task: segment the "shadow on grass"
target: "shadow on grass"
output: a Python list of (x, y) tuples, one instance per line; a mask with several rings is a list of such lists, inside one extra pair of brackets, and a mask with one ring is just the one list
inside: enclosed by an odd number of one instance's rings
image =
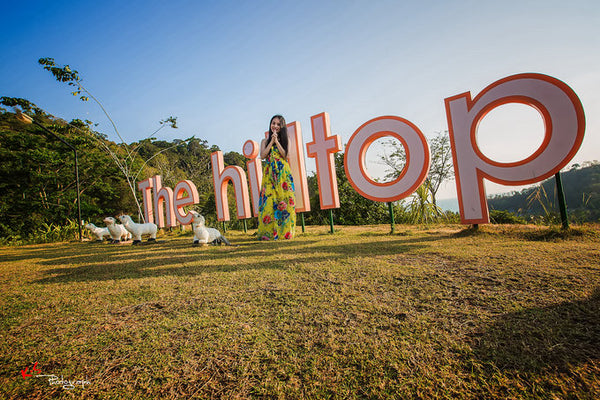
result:
[[(106, 242), (97, 242), (86, 242), (82, 243), (76, 242), (65, 244), (58, 244), (54, 243), (25, 246), (18, 248), (19, 252), (16, 254), (7, 255), (3, 254), (1, 257), (1, 261), (8, 262), (33, 259), (38, 258), (46, 260), (63, 257), (67, 254), (74, 256), (94, 254), (98, 248), (106, 246), (121, 246), (119, 245), (110, 245)], [(64, 253), (57, 250), (57, 246), (61, 246), (65, 249)]]
[[(222, 246), (192, 247), (188, 241), (179, 240), (144, 248), (129, 246), (101, 246), (94, 252), (83, 254), (76, 250), (74, 254), (62, 252), (58, 258), (55, 254), (49, 259), (38, 262), (43, 265), (61, 265), (65, 267), (42, 270), (45, 277), (35, 282), (45, 284), (71, 282), (96, 281), (152, 277), (168, 275), (197, 275), (212, 272), (222, 272), (252, 269), (283, 269), (292, 264), (305, 263), (313, 264), (328, 261), (333, 258), (356, 257), (369, 257), (381, 255), (392, 255), (414, 250), (424, 247), (423, 242), (439, 240), (443, 237), (432, 236), (426, 238), (386, 237), (378, 239), (374, 237), (365, 242), (337, 244), (335, 239), (326, 241), (308, 238), (301, 241), (260, 242), (253, 240), (240, 240), (238, 246)], [(272, 259), (273, 252), (279, 252), (283, 257)]]
[(600, 286), (587, 299), (559, 304), (543, 308), (535, 308), (504, 315), (481, 334), (473, 336), (475, 357), (485, 363), (491, 363), (501, 370), (520, 372), (540, 372), (546, 370), (571, 371), (570, 365), (575, 365), (589, 361), (597, 362), (600, 358)]

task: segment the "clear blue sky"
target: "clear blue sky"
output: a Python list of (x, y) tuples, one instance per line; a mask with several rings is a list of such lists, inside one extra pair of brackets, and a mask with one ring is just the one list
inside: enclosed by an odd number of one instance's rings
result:
[[(80, 72), (85, 86), (104, 104), (127, 142), (143, 139), (158, 126), (158, 121), (172, 115), (178, 117), (179, 130), (162, 130), (158, 138), (169, 140), (195, 135), (224, 150), (241, 152), (246, 139), (260, 139), (272, 114), (282, 113), (288, 121), (300, 121), (306, 143), (311, 140), (310, 117), (325, 110), (330, 114), (333, 133), (341, 136), (344, 144), (361, 124), (380, 115), (397, 115), (413, 122), (428, 136), (447, 129), (444, 98), (467, 91), (475, 94), (494, 81), (516, 73), (535, 72), (547, 74), (566, 82), (578, 94), (586, 111), (587, 129), (583, 145), (573, 162), (600, 159), (600, 0), (523, 1), (186, 1), (83, 1), (71, 2), (38, 1), (5, 3), (0, 14), (0, 95), (28, 99), (50, 113), (65, 119), (86, 118), (100, 124), (98, 129), (114, 140), (118, 139), (94, 102), (81, 102), (36, 63), (39, 57), (53, 57), (59, 65), (67, 64)], [(523, 158), (535, 151), (543, 133), (538, 115), (524, 106), (505, 106), (484, 119), (478, 138), (487, 155), (500, 161)], [(443, 189), (442, 198), (455, 196), (453, 182)], [(488, 194), (513, 189), (487, 184)], [(517, 141), (520, 146), (505, 146), (507, 139)], [(376, 175), (377, 164), (370, 165)]]

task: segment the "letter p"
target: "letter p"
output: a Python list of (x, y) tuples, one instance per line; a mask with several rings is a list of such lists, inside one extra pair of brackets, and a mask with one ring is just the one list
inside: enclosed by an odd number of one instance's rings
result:
[[(564, 83), (552, 77), (540, 74), (529, 73), (515, 75), (502, 79), (488, 86), (472, 100), (469, 92), (445, 99), (450, 138), (452, 149), (461, 219), (463, 224), (490, 223), (483, 179), (506, 185), (523, 185), (538, 182), (555, 174), (573, 158), (582, 143), (585, 129), (585, 117), (581, 102), (572, 89)], [(543, 143), (532, 155), (521, 161), (506, 163), (497, 162), (486, 157), (479, 148), (476, 141), (477, 127), (485, 115), (497, 107), (509, 103), (521, 103), (535, 108), (541, 115), (544, 121), (545, 131)], [(511, 146), (518, 146), (518, 143), (506, 143)]]

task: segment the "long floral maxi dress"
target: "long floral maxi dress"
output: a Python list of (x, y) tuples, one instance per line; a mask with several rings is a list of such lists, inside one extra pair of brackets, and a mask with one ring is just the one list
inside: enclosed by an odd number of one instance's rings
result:
[(289, 239), (293, 238), (296, 224), (294, 185), (291, 169), (288, 163), (280, 154), (277, 148), (273, 146), (268, 156), (263, 165), (263, 172), (262, 185), (259, 202), (259, 221), (257, 236), (258, 240), (268, 240)]

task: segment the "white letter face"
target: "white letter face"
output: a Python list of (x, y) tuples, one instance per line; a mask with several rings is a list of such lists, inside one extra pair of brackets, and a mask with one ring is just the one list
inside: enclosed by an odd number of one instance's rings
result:
[(149, 178), (145, 180), (138, 183), (138, 188), (143, 194), (143, 198), (145, 222), (150, 223), (154, 223), (154, 218), (152, 202), (152, 191), (154, 179), (153, 178)]
[(234, 188), (237, 212), (237, 219), (243, 219), (250, 218), (251, 214), (246, 174), (242, 168), (237, 166), (232, 166), (224, 167), (223, 155), (221, 151), (216, 151), (211, 154), (211, 160), (213, 175), (213, 180), (216, 206), (217, 210), (217, 217), (219, 221), (230, 221), (227, 194), (227, 186), (229, 181), (232, 181)]
[(183, 225), (191, 224), (193, 216), (190, 212), (185, 213), (183, 207), (190, 205), (199, 203), (199, 197), (196, 186), (189, 180), (184, 180), (177, 183), (174, 190), (174, 197), (173, 201), (176, 219)]
[(304, 144), (302, 138), (301, 128), (299, 122), (293, 122), (286, 125), (288, 134), (289, 144), (288, 158), (294, 182), (295, 190), (295, 208), (296, 212), (306, 212), (310, 211), (310, 200), (308, 190), (307, 176), (306, 172), (304, 150)]
[(262, 162), (258, 156), (260, 150), (260, 146), (255, 140), (247, 140), (243, 147), (243, 153), (245, 157), (249, 159), (246, 163), (250, 185), (250, 190), (252, 201), (252, 207), (254, 216), (259, 216), (259, 209), (260, 189), (262, 182)]
[(338, 135), (331, 135), (329, 116), (326, 112), (311, 117), (313, 141), (307, 144), (307, 157), (316, 158), (316, 163), (320, 203), (320, 209), (340, 208), (340, 204), (337, 183), (334, 154), (342, 150), (341, 140)]
[[(427, 176), (430, 163), (430, 155), (426, 139), (417, 127), (409, 121), (399, 117), (389, 116), (383, 116), (369, 121), (362, 125), (352, 136), (346, 147), (344, 165), (347, 177), (354, 189), (364, 197), (375, 201), (386, 202), (395, 201), (409, 196), (423, 183)], [(386, 136), (391, 136), (401, 141), (406, 151), (406, 164), (401, 174), (393, 182), (379, 183), (374, 181), (369, 175), (366, 168), (366, 154), (369, 147), (376, 139)]]
[[(162, 178), (159, 174), (154, 177), (154, 196), (153, 200), (156, 220), (156, 225), (160, 228), (167, 226), (172, 227), (176, 226), (176, 221), (175, 212), (173, 206), (173, 191), (171, 188), (162, 186)], [(165, 222), (165, 214), (166, 216), (166, 225)]]
[[(469, 92), (445, 99), (450, 138), (452, 147), (461, 219), (463, 224), (489, 223), (489, 219), (483, 178), (505, 185), (521, 185), (535, 183), (554, 175), (572, 159), (581, 145), (585, 129), (585, 118), (582, 105), (576, 94), (564, 83), (554, 78), (539, 74), (519, 74), (502, 79), (488, 86), (472, 101)], [(489, 159), (479, 149), (476, 140), (477, 126), (487, 113), (499, 106), (508, 103), (522, 103), (530, 106), (539, 111), (545, 123), (545, 138), (539, 149), (526, 159), (517, 162), (501, 163)], [(510, 145), (518, 146), (518, 142)]]

